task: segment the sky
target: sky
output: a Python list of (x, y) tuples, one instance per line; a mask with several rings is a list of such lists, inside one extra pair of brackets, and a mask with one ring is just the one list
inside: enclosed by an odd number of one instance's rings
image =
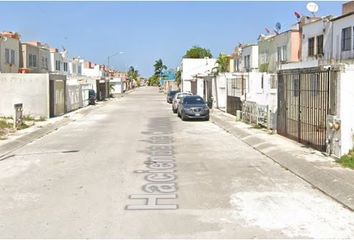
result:
[[(176, 68), (180, 63), (183, 56), (188, 49), (195, 45), (210, 49), (215, 58), (221, 53), (230, 54), (235, 46), (241, 43), (256, 43), (259, 34), (266, 32), (265, 28), (272, 29), (277, 22), (281, 23), (282, 31), (288, 30), (290, 26), (296, 22), (295, 11), (305, 15), (311, 15), (306, 9), (307, 2), (300, 1), (246, 2), (181, 2), (0, 2), (0, 31), (10, 31), (19, 32), (23, 41), (37, 41), (48, 43), (51, 47), (67, 49), (70, 57), (80, 57), (99, 64), (107, 64), (110, 55), (110, 66), (121, 71), (126, 71), (129, 66), (134, 66), (144, 78), (153, 75), (153, 65), (160, 57), (168, 68)], [(316, 16), (333, 15), (340, 16), (343, 2), (317, 2), (319, 9)], [(114, 55), (120, 52), (124, 53)]]

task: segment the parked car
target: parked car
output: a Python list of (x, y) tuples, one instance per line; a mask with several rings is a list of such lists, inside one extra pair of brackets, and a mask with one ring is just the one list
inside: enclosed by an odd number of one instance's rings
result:
[(173, 113), (177, 113), (178, 106), (181, 99), (186, 96), (190, 96), (193, 94), (186, 92), (178, 92), (180, 93), (176, 93), (173, 99), (172, 104), (172, 109)]
[(95, 105), (96, 99), (96, 92), (92, 89), (90, 89), (88, 93), (89, 104), (91, 105)]
[(167, 101), (168, 103), (172, 103), (173, 97), (174, 99), (175, 94), (179, 92), (178, 90), (170, 90), (172, 91), (168, 91), (167, 96)]
[(204, 101), (202, 97), (198, 96), (186, 96), (181, 99), (177, 111), (178, 118), (179, 116), (184, 121), (188, 119), (203, 119), (208, 121), (209, 119), (209, 109), (207, 105)]

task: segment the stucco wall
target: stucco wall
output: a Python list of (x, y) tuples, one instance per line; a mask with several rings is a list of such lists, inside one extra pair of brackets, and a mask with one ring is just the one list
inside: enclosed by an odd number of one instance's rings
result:
[(30, 115), (36, 117), (42, 117), (49, 118), (49, 74), (0, 74), (0, 89), (1, 93), (0, 110), (0, 116), (12, 116), (14, 113), (14, 104), (19, 103), (23, 103), (23, 115)]
[[(333, 57), (338, 60), (343, 59), (349, 59), (353, 60), (354, 59), (353, 38), (354, 15), (352, 15), (333, 21)], [(348, 27), (352, 27), (351, 38), (352, 41), (351, 48), (349, 51), (341, 51), (341, 39), (342, 29)]]
[(245, 66), (244, 57), (248, 55), (250, 56), (250, 71), (256, 71), (258, 68), (258, 46), (256, 45), (250, 45), (252, 46), (245, 47), (242, 49), (241, 60), (241, 67), (240, 65), (241, 71), (245, 72), (246, 71)]
[(330, 59), (331, 55), (332, 47), (332, 22), (328, 20), (322, 20), (321, 18), (321, 20), (314, 22), (309, 23), (303, 26), (303, 34), (301, 50), (301, 60), (304, 61), (313, 61), (319, 59), (318, 57), (312, 56), (308, 56), (308, 39), (313, 37), (317, 38), (315, 37), (322, 35), (324, 36), (323, 45), (324, 57), (323, 55), (322, 59)]
[[(187, 91), (191, 92), (191, 84), (190, 82), (196, 74), (206, 75), (211, 72), (212, 68), (214, 68), (215, 67), (216, 59), (211, 59), (207, 58), (203, 59), (196, 59), (184, 58), (182, 61), (182, 91), (187, 92)], [(203, 93), (203, 90), (200, 90), (200, 86), (201, 88), (202, 86), (199, 82), (198, 85), (198, 94)]]
[(339, 95), (339, 99), (340, 103), (338, 105), (339, 111), (339, 117), (341, 121), (341, 155), (345, 154), (353, 148), (354, 130), (354, 110), (353, 112), (354, 106), (354, 65), (347, 66), (346, 65), (346, 70), (340, 73), (339, 82), (340, 80)]
[[(0, 72), (5, 73), (17, 73), (18, 71), (19, 66), (20, 52), (19, 41), (20, 40), (7, 37), (5, 42), (5, 40), (4, 39), (0, 39)], [(11, 60), (11, 50), (15, 50), (15, 64), (7, 64), (6, 61), (5, 50), (7, 47), (10, 51), (10, 62)]]
[[(22, 44), (21, 47), (21, 67), (29, 69), (31, 73), (39, 73), (40, 71), (40, 65), (39, 48), (35, 46), (33, 46), (29, 44)], [(36, 57), (36, 66), (34, 67), (30, 67), (29, 64), (29, 54), (35, 55)]]

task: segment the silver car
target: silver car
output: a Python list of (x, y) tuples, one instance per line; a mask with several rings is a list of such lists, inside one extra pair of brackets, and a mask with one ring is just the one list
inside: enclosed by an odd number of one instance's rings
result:
[(173, 113), (177, 113), (178, 106), (181, 99), (186, 96), (191, 96), (192, 94), (188, 92), (180, 92), (176, 94), (175, 95), (172, 101), (172, 109)]

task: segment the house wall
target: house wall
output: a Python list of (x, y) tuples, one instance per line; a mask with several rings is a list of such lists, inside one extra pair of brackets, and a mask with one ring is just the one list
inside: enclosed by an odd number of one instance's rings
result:
[(301, 46), (301, 35), (299, 31), (291, 31), (290, 34), (290, 39), (289, 48), (288, 52), (290, 57), (288, 60), (288, 62), (296, 62), (300, 60)]
[[(211, 69), (215, 67), (216, 59), (211, 59), (207, 58), (203, 59), (196, 59), (184, 58), (182, 61), (182, 91), (191, 91), (191, 85), (190, 81), (196, 78), (192, 77), (198, 74), (206, 75), (212, 71), (213, 70)], [(197, 88), (198, 94), (203, 92), (203, 90), (200, 90), (199, 87), (203, 87), (202, 86), (198, 80), (198, 89)]]
[[(37, 73), (41, 72), (39, 70), (39, 48), (35, 46), (33, 46), (29, 44), (21, 44), (21, 68), (26, 68), (30, 70), (30, 73)], [(36, 66), (29, 66), (29, 54), (35, 55), (36, 57)]]
[(114, 79), (110, 80), (110, 83), (112, 87), (110, 91), (111, 94), (116, 95), (123, 93), (123, 85), (121, 79), (122, 78), (112, 78)]
[(340, 73), (339, 80), (340, 81), (339, 85), (339, 103), (337, 106), (339, 110), (337, 112), (341, 121), (341, 155), (347, 154), (349, 150), (350, 150), (354, 147), (353, 143), (354, 137), (354, 110), (353, 112), (354, 106), (354, 65), (347, 65), (345, 70)]
[(271, 80), (272, 74), (255, 72), (245, 73), (246, 76), (247, 74), (246, 79), (248, 79), (247, 84), (247, 94), (245, 100), (248, 101), (255, 102), (260, 105), (267, 105), (272, 112), (276, 112), (277, 108), (277, 85), (274, 85), (272, 89), (271, 86)]
[(19, 103), (23, 103), (23, 115), (30, 115), (34, 117), (42, 117), (49, 118), (49, 74), (0, 74), (0, 90), (1, 94), (0, 109), (0, 116), (13, 116), (14, 112), (14, 104)]
[(263, 70), (261, 65), (268, 65), (267, 71), (270, 72), (275, 72), (276, 70), (276, 49), (275, 45), (274, 36), (273, 37), (269, 37), (265, 39), (261, 39), (258, 43), (258, 49), (259, 55), (258, 59), (260, 71)]
[[(354, 59), (354, 48), (353, 50), (354, 40), (353, 41), (354, 36), (353, 34), (354, 28), (353, 30), (354, 24), (354, 14), (337, 20), (334, 20), (332, 24), (333, 24), (333, 57), (337, 60), (348, 60), (353, 61)], [(351, 27), (352, 31), (351, 32), (351, 49), (348, 51), (341, 51), (341, 39), (342, 29), (347, 27)]]
[(256, 45), (252, 45), (250, 46), (245, 47), (242, 49), (241, 58), (241, 72), (245, 72), (248, 70), (245, 68), (245, 64), (244, 60), (245, 56), (250, 56), (250, 71), (257, 71), (258, 69), (259, 60), (258, 59), (258, 46)]
[(68, 112), (87, 106), (89, 103), (88, 97), (89, 99), (88, 91), (93, 88), (92, 84), (88, 84), (88, 83), (81, 84), (77, 81), (73, 80), (68, 80), (66, 86), (66, 108)]
[[(213, 90), (212, 88), (212, 93), (214, 97), (214, 101), (213, 101), (215, 109), (217, 107), (218, 107), (221, 109), (226, 109), (226, 101), (227, 97), (226, 88), (226, 76), (231, 74), (220, 74), (213, 78), (212, 80), (212, 84)], [(216, 98), (217, 95), (217, 100)], [(217, 105), (218, 102), (218, 106)]]
[[(327, 19), (320, 19), (320, 20), (306, 24), (303, 26), (302, 30), (301, 57), (301, 61), (305, 62), (309, 62), (316, 61), (319, 59), (327, 59), (327, 60), (331, 58), (332, 48), (332, 22)], [(308, 39), (314, 37), (316, 42), (316, 37), (321, 35), (325, 36), (324, 37), (323, 44), (323, 48), (324, 56), (320, 58), (319, 56), (308, 56)], [(316, 45), (315, 43), (315, 52), (317, 52)]]
[[(66, 71), (64, 71), (64, 63), (68, 63), (67, 59), (65, 58), (63, 58), (62, 54), (59, 52), (58, 52), (51, 50), (50, 54), (50, 58), (51, 66), (50, 71), (53, 73), (59, 74), (66, 75), (69, 73), (69, 64), (68, 66), (68, 70)], [(56, 61), (59, 61), (60, 63), (60, 70), (56, 70)]]
[[(38, 62), (39, 68), (39, 72), (42, 73), (47, 73), (49, 72), (51, 68), (50, 53), (49, 49), (40, 47), (39, 50), (39, 59), (37, 60)], [(43, 60), (43, 59), (47, 59), (46, 62), (44, 61)]]
[(100, 70), (100, 65), (96, 65), (92, 68), (89, 68), (86, 66), (83, 67), (82, 71), (82, 75), (85, 75), (86, 76), (99, 78), (103, 76), (102, 72)]
[[(18, 73), (20, 54), (20, 45), (19, 40), (14, 38), (6, 37), (6, 41), (2, 38), (0, 38), (0, 72), (5, 73)], [(10, 64), (6, 63), (5, 48), (6, 50), (6, 48), (10, 50), (10, 61), (11, 59), (11, 50), (15, 50), (15, 64)]]

